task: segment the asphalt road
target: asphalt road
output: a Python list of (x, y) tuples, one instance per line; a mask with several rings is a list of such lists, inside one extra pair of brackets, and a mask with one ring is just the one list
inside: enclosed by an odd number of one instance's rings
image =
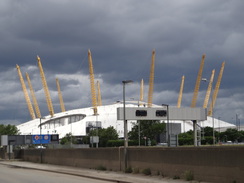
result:
[(104, 181), (93, 179), (86, 178), (78, 176), (75, 176), (64, 174), (49, 172), (23, 168), (6, 165), (0, 165), (0, 183), (105, 183), (105, 181)]
[[(88, 169), (75, 167), (54, 165), (48, 164), (42, 164), (23, 161), (15, 160), (0, 160), (0, 183), (62, 183), (83, 183), (87, 182), (92, 183), (113, 183), (111, 182), (118, 183), (190, 183), (182, 179), (175, 179), (154, 175), (156, 176), (146, 176), (142, 174), (126, 174), (122, 172), (106, 171), (101, 171), (93, 169)], [(191, 183), (196, 183), (200, 181), (191, 181)], [(202, 183), (208, 183), (206, 182), (201, 182)]]

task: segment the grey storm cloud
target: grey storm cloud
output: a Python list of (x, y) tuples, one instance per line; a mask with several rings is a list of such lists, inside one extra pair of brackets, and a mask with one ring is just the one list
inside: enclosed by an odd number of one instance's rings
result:
[[(215, 109), (215, 113), (224, 120), (234, 122), (233, 118), (237, 113), (243, 121), (243, 81), (244, 55), (242, 50), (244, 46), (244, 25), (242, 20), (244, 3), (240, 0), (232, 2), (225, 0), (213, 0), (200, 1), (188, 0), (184, 1), (140, 0), (100, 0), (45, 0), (41, 1), (25, 0), (20, 1), (10, 0), (1, 0), (0, 5), (0, 58), (1, 104), (1, 122), (13, 120), (15, 124), (29, 120), (28, 112), (15, 67), (16, 63), (21, 66), (22, 74), (29, 72), (39, 102), (44, 115), (48, 114), (36, 60), (38, 54), (41, 58), (56, 112), (60, 111), (55, 82), (55, 78), (59, 77), (65, 102), (68, 109), (91, 106), (87, 50), (91, 49), (96, 80), (100, 80), (103, 100), (105, 105), (122, 99), (121, 81), (125, 79), (131, 79), (135, 82), (128, 87), (127, 95), (135, 99), (139, 99), (140, 80), (144, 79), (146, 89), (148, 84), (152, 49), (156, 49), (155, 69), (154, 104), (167, 103), (171, 105), (176, 105), (182, 75), (185, 75), (185, 83), (182, 106), (190, 105), (202, 54), (206, 55), (203, 77), (210, 78), (212, 69), (216, 69), (215, 84), (222, 62), (226, 60), (226, 64)], [(201, 83), (198, 106), (202, 106), (207, 87), (205, 83)], [(9, 111), (17, 111), (12, 116)], [(145, 101), (147, 97), (145, 89)]]

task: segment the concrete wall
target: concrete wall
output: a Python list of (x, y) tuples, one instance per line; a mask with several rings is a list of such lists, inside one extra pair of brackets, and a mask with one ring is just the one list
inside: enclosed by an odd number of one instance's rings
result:
[[(155, 175), (158, 172), (164, 176), (174, 177), (175, 176), (179, 176), (183, 178), (183, 174), (187, 171), (192, 171), (194, 175), (195, 180), (225, 183), (232, 183), (233, 181), (240, 182), (244, 182), (244, 146), (218, 146), (214, 147), (178, 147), (174, 148), (160, 147), (144, 148), (146, 147), (132, 147), (128, 148), (128, 166), (142, 170), (149, 167)], [(20, 151), (18, 155), (24, 160), (28, 161), (37, 162), (41, 162), (41, 153), (42, 155), (42, 162), (59, 165), (64, 165), (88, 168), (96, 168), (102, 165), (107, 168), (107, 170), (124, 170), (124, 148), (93, 148), (91, 149), (44, 149), (24, 150)]]
[(4, 152), (3, 148), (0, 148), (0, 159), (5, 159), (5, 150)]
[(92, 148), (86, 148), (82, 149), (39, 149), (21, 150), (18, 155), (22, 159), (26, 161), (37, 162), (41, 162), (51, 164), (72, 166), (88, 168), (96, 168), (101, 165), (107, 168), (107, 169), (116, 170), (120, 170), (120, 162), (123, 161), (119, 159), (123, 158), (123, 154), (120, 154), (120, 150), (122, 152), (123, 149), (117, 148), (98, 148), (100, 149)]

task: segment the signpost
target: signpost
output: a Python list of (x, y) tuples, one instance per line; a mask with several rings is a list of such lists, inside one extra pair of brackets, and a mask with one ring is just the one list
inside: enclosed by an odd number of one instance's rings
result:
[[(169, 127), (169, 120), (183, 120), (181, 121), (187, 120), (194, 121), (196, 122), (192, 124), (194, 125), (199, 121), (203, 121), (207, 119), (207, 110), (204, 108), (182, 108), (172, 107), (166, 106), (168, 105), (163, 104), (163, 107), (126, 107), (128, 108), (118, 107), (117, 110), (117, 120), (163, 120), (167, 121), (168, 146), (171, 146), (171, 141), (172, 143), (174, 142), (176, 137), (171, 137), (170, 139), (170, 135), (172, 135), (172, 131), (170, 134)], [(178, 146), (175, 142), (173, 146)], [(165, 111), (165, 105), (167, 108)], [(172, 125), (171, 127), (171, 132), (172, 130)], [(194, 138), (196, 139), (196, 134)]]
[(32, 140), (33, 144), (49, 144), (51, 141), (51, 135), (32, 135)]

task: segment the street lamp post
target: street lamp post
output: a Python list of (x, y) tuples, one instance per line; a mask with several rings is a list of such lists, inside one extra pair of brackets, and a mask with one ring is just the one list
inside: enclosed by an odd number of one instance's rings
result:
[(169, 148), (170, 146), (170, 135), (169, 122), (169, 105), (167, 104), (162, 104), (162, 106), (166, 106), (167, 110), (167, 134), (166, 132), (167, 136), (167, 142)]
[(40, 118), (40, 123), (39, 128), (40, 126), (40, 140), (39, 138), (40, 142), (40, 155), (41, 153), (40, 157), (40, 161), (42, 164), (42, 155), (43, 157), (42, 152), (42, 147), (43, 149), (42, 142), (42, 126), (41, 122), (42, 124), (42, 119), (47, 119), (44, 117), (40, 117), (39, 120)]
[(42, 146), (42, 136), (41, 138), (42, 132), (41, 121), (41, 117), (40, 119), (40, 146)]
[(140, 147), (140, 137), (141, 139), (140, 134), (140, 121), (139, 119), (138, 128), (138, 134), (139, 138), (138, 139), (139, 143), (138, 143)]
[[(214, 115), (213, 102), (214, 96), (212, 92), (213, 88), (212, 90), (212, 86), (211, 85), (211, 89), (212, 99), (211, 103), (212, 107), (211, 105), (212, 109), (212, 118), (213, 132), (213, 145), (215, 145), (215, 137), (214, 124)], [(202, 78), (202, 81), (207, 82), (211, 82), (205, 78)]]
[(42, 131), (41, 120), (41, 116), (40, 118), (40, 161), (42, 164)]
[(239, 131), (239, 127), (237, 126), (239, 126), (238, 121), (238, 114), (236, 114), (236, 125), (237, 131)]
[(131, 83), (134, 81), (130, 80), (124, 80), (123, 82), (122, 80), (123, 86), (123, 109), (124, 117), (123, 115), (124, 123), (124, 170), (126, 170), (127, 166), (127, 154), (128, 140), (127, 125), (125, 105), (125, 85), (129, 83)]
[(219, 127), (219, 134), (220, 132), (220, 127), (221, 129), (220, 125), (220, 121), (221, 117), (218, 117)]
[(71, 139), (70, 143), (70, 147), (71, 149), (73, 145), (72, 142), (73, 138), (72, 140), (72, 117), (69, 117), (70, 125), (71, 130), (70, 128), (71, 132), (71, 134), (70, 139), (71, 137), (70, 141)]
[(213, 130), (213, 145), (215, 145), (215, 134), (214, 127), (215, 129), (214, 120), (214, 116), (213, 103), (213, 96), (212, 99), (212, 103), (211, 101), (212, 105), (212, 116)]

